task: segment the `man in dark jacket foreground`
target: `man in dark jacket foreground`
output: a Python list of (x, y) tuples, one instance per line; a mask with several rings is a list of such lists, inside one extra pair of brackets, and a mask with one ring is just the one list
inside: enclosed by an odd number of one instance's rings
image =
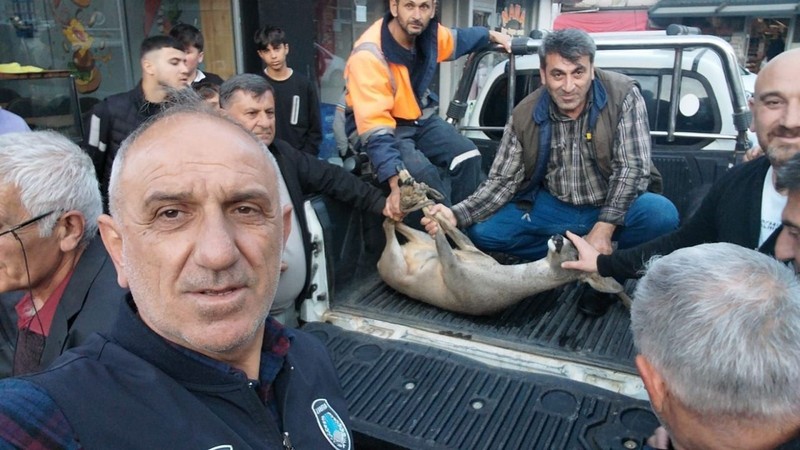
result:
[(143, 448), (352, 448), (348, 413), (330, 357), (321, 342), (300, 331), (287, 329), (267, 316), (279, 281), (282, 251), (291, 227), (291, 205), (281, 205), (275, 164), (265, 147), (252, 135), (204, 104), (174, 105), (160, 119), (142, 126), (123, 143), (115, 160), (110, 185), (110, 214), (99, 217), (101, 235), (119, 273), (119, 283), (131, 289), (111, 331), (60, 357), (49, 370), (26, 378), (3, 380), (0, 387), (0, 447), (116, 449)]
[(0, 261), (0, 378), (33, 372), (45, 368), (64, 351), (86, 341), (93, 332), (109, 330), (125, 292), (117, 283), (116, 271), (97, 233), (97, 218), (102, 212), (101, 198), (91, 160), (79, 147), (67, 138), (52, 130), (0, 135)]

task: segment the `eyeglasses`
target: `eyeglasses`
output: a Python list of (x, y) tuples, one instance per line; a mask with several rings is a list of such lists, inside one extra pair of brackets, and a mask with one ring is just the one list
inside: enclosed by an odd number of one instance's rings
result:
[(17, 225), (12, 227), (6, 231), (0, 232), (0, 237), (1, 237), (7, 234), (12, 234), (16, 236), (15, 232), (44, 218), (56, 212), (56, 210), (52, 210), (48, 212), (37, 216), (27, 220)]

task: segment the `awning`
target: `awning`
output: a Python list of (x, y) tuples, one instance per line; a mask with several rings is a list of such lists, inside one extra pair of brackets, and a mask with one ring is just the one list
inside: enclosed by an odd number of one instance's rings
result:
[(648, 29), (648, 14), (646, 10), (617, 10), (615, 11), (606, 10), (602, 11), (563, 13), (556, 17), (552, 29), (557, 30), (569, 28), (575, 28), (590, 32), (642, 31)]
[(775, 0), (771, 1), (761, 0), (661, 0), (649, 9), (649, 18), (656, 19), (666, 17), (692, 17), (715, 16), (746, 16), (769, 17), (782, 17), (794, 15), (800, 13), (800, 1), (794, 0)]

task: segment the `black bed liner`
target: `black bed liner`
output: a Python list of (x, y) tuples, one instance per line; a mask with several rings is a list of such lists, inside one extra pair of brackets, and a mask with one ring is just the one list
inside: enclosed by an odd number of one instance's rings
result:
[(582, 383), (552, 376), (527, 373), (492, 367), (453, 353), (412, 343), (382, 339), (342, 329), (326, 323), (308, 323), (303, 329), (320, 338), (331, 352), (348, 403), (356, 439), (356, 448), (467, 449), (639, 449), (658, 422), (646, 402)]
[(336, 292), (331, 307), (334, 311), (380, 320), (485, 343), (505, 348), (578, 362), (632, 374), (636, 374), (633, 360), (635, 353), (632, 336), (629, 330), (630, 320), (628, 310), (619, 302), (614, 303), (602, 317), (588, 317), (577, 310), (577, 302), (584, 291), (584, 285), (572, 284), (528, 298), (498, 314), (484, 317), (477, 317), (448, 312), (412, 299), (395, 291), (380, 280), (377, 271), (364, 271)]

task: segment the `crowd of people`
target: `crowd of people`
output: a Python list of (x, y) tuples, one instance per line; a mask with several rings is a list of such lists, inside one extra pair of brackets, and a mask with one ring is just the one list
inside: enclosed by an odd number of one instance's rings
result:
[[(702, 449), (769, 449), (797, 440), (800, 425), (800, 283), (794, 269), (800, 260), (800, 88), (792, 77), (800, 67), (800, 49), (772, 57), (759, 74), (750, 104), (753, 130), (765, 156), (735, 167), (715, 183), (695, 214), (680, 224), (676, 208), (661, 193), (661, 176), (652, 161), (647, 112), (636, 80), (594, 67), (595, 46), (589, 34), (575, 29), (546, 34), (539, 49), (542, 86), (522, 100), (509, 118), (489, 174), (481, 174), (481, 154), (473, 144), (440, 118), (429, 88), (437, 64), (494, 42), (510, 52), (510, 36), (481, 27), (450, 29), (435, 20), (436, 0), (389, 0), (389, 11), (357, 40), (346, 67), (346, 129), (352, 143), (369, 155), (376, 179), (367, 181), (316, 157), (321, 140), (318, 97), (312, 82), (286, 65), (290, 37), (278, 27), (263, 27), (253, 37), (264, 73), (236, 75), (227, 80), (198, 68), (203, 60), (203, 36), (193, 25), (175, 25), (169, 35), (145, 38), (140, 49), (142, 77), (134, 89), (100, 101), (89, 114), (83, 148), (53, 131), (30, 131), (13, 121), (0, 132), (0, 269), (0, 448), (252, 448), (353, 448), (352, 424), (334, 366), (323, 344), (298, 328), (297, 306), (310, 288), (312, 250), (303, 201), (317, 192), (391, 220), (409, 220), (399, 203), (398, 170), (404, 169), (445, 196), (431, 211), (465, 230), (478, 248), (533, 260), (543, 257), (549, 236), (566, 233), (580, 252), (580, 260), (563, 263), (563, 267), (622, 279), (639, 277), (631, 310), (631, 328), (638, 353), (635, 363), (661, 425), (646, 443), (651, 448)], [(439, 223), (423, 217), (416, 225), (436, 234)]]

